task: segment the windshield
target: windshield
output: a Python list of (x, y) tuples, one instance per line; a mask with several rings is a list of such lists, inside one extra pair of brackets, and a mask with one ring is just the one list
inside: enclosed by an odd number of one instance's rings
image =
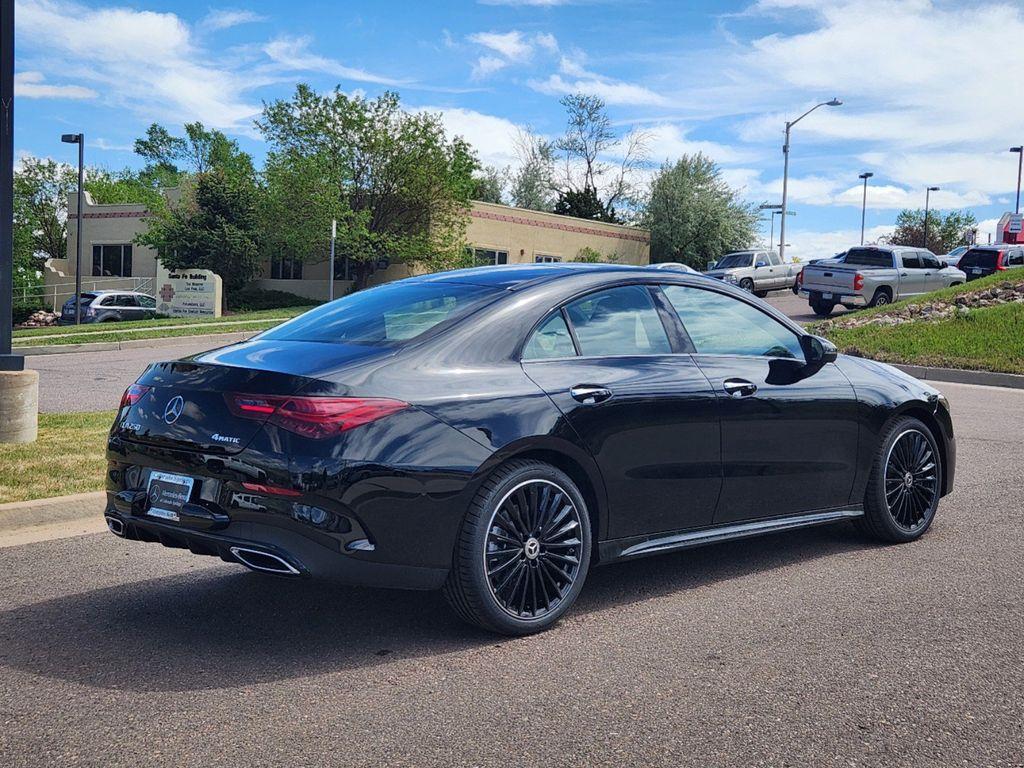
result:
[[(89, 306), (98, 294), (82, 292), (81, 297), (81, 304), (83, 308)], [(65, 306), (74, 307), (75, 303), (75, 298), (73, 297), (65, 302)]]
[(724, 256), (715, 266), (715, 269), (727, 269), (749, 267), (752, 265), (753, 253), (736, 253)]
[(995, 270), (998, 264), (999, 251), (992, 249), (971, 249), (961, 258), (958, 266), (962, 269), (965, 268), (978, 267), (986, 269)]
[(499, 292), (493, 287), (441, 281), (403, 281), (361, 291), (316, 308), (261, 335), (260, 339), (373, 345), (391, 344), (412, 340), (438, 325), (465, 315)]
[(889, 268), (893, 266), (893, 260), (891, 252), (868, 249), (861, 249), (855, 248), (849, 250), (843, 260), (843, 264), (872, 268)]

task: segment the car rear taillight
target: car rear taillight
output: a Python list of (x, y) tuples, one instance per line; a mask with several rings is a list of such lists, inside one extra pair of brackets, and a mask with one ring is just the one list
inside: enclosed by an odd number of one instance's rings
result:
[(1005, 251), (999, 251), (997, 256), (997, 260), (995, 269), (998, 271), (1004, 271), (1008, 268), (1003, 263)]
[(804, 281), (804, 270), (805, 269), (801, 268), (798, 274), (797, 278), (797, 282), (798, 286), (802, 286)]
[(233, 414), (241, 418), (264, 419), (271, 424), (312, 439), (323, 439), (375, 421), (409, 407), (407, 403), (393, 399), (377, 398), (293, 397), (230, 393), (225, 395), (229, 407)]
[(135, 405), (142, 396), (149, 392), (152, 388), (148, 386), (136, 384), (131, 384), (125, 391), (121, 399), (119, 409), (129, 406)]
[(864, 276), (858, 272), (854, 277), (853, 286), (854, 290), (859, 290), (863, 289), (864, 283)]

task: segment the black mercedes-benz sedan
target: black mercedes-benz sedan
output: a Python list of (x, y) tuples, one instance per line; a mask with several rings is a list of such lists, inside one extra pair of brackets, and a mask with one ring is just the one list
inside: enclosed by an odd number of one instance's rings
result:
[(955, 445), (947, 400), (933, 388), (887, 365), (844, 356), (744, 290), (687, 273), (612, 265), (558, 264), (478, 268), (412, 278), (366, 290), (319, 307), (250, 340), (181, 360), (153, 364), (125, 393), (109, 438), (106, 519), (113, 534), (223, 558), (261, 572), (296, 578), (329, 576), (352, 584), (442, 590), (460, 617), (493, 631), (520, 635), (547, 628), (572, 606), (593, 566), (699, 545), (837, 521), (851, 521), (872, 538), (907, 543), (924, 534), (954, 481)]

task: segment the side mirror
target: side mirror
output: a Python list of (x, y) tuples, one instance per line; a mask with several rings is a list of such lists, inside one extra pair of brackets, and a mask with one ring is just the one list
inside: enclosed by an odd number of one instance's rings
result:
[(835, 362), (838, 352), (837, 347), (831, 342), (823, 337), (812, 335), (803, 335), (800, 341), (807, 365), (819, 369), (828, 363)]
[(767, 267), (768, 263), (765, 261), (758, 260), (755, 264), (755, 268), (760, 268)]

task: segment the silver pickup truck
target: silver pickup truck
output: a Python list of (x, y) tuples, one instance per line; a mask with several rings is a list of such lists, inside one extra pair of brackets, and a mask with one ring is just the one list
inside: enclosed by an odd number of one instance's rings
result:
[(784, 263), (775, 251), (764, 251), (752, 250), (726, 254), (705, 273), (709, 277), (723, 280), (732, 283), (761, 297), (767, 295), (768, 291), (790, 289), (795, 285), (799, 269), (798, 265)]
[(966, 282), (965, 273), (953, 267), (944, 266), (929, 250), (902, 246), (853, 247), (841, 256), (805, 266), (798, 277), (799, 294), (807, 298), (814, 314), (827, 317), (838, 303), (849, 308), (884, 305), (907, 297), (926, 293)]

